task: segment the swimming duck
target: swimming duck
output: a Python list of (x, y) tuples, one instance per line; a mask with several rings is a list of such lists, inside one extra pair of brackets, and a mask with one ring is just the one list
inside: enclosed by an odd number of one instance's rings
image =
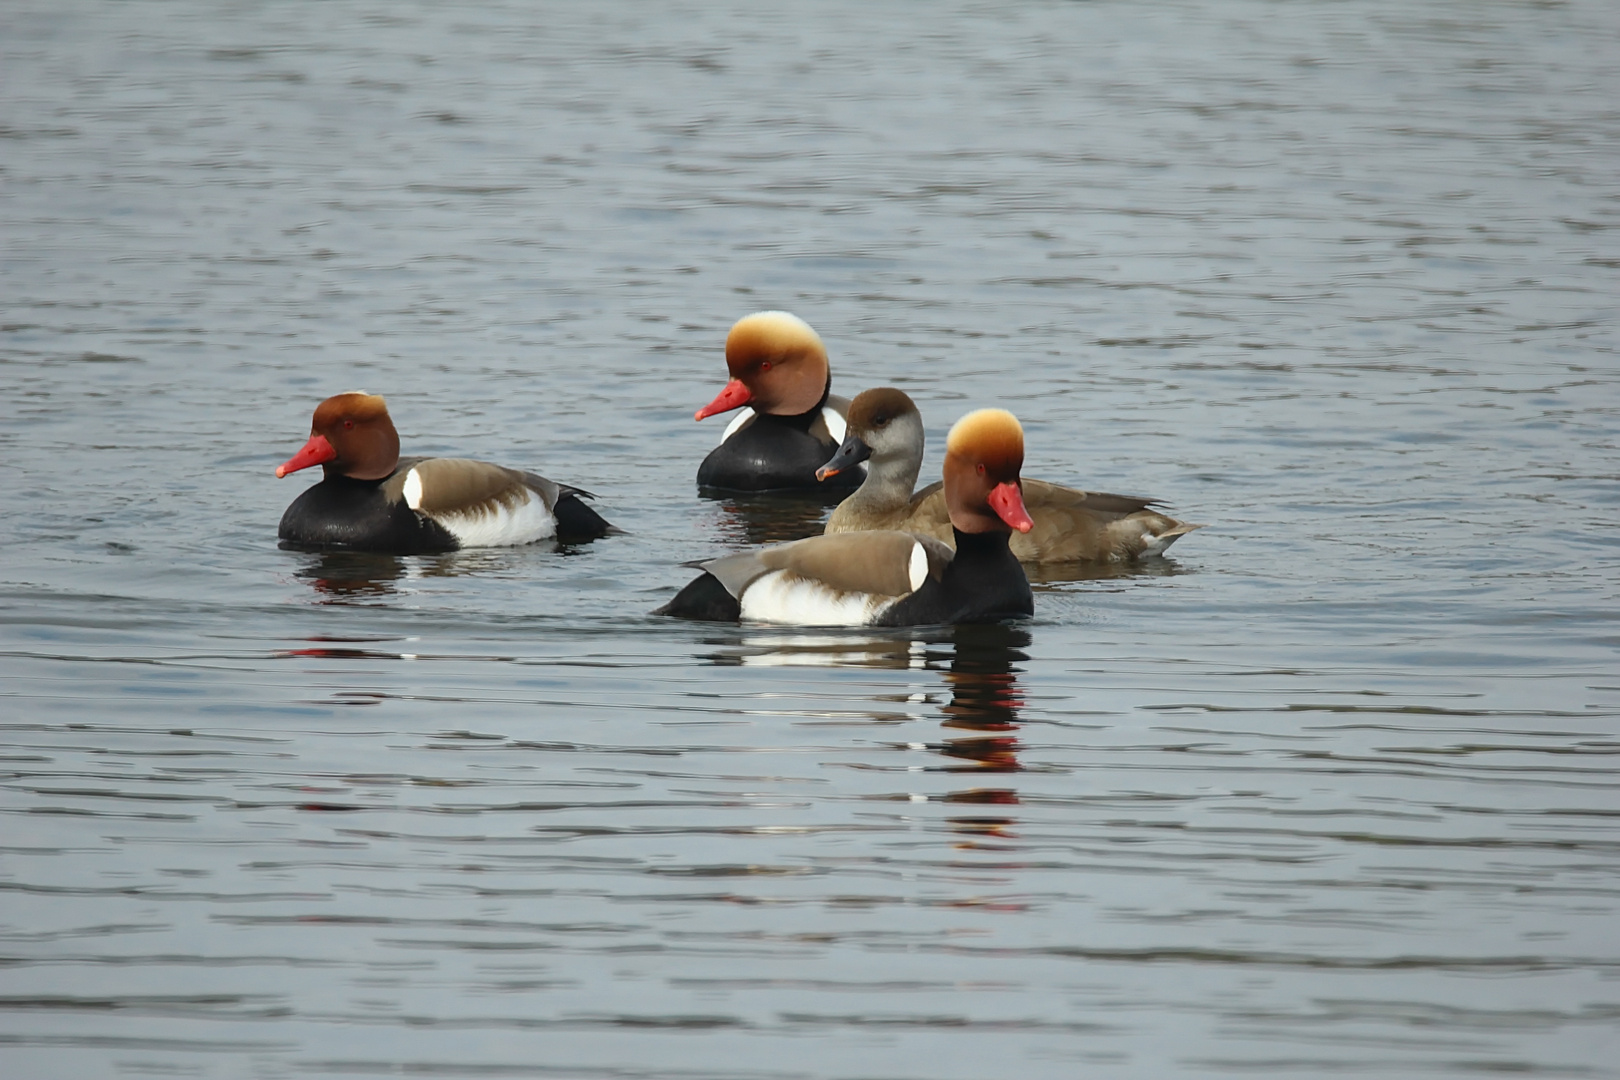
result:
[[(802, 319), (783, 311), (764, 311), (747, 316), (735, 323), (726, 337), (725, 356), (731, 379), (711, 403), (694, 413), (697, 420), (739, 408), (745, 409), (725, 430), (721, 442), (702, 462), (696, 479), (700, 487), (730, 491), (755, 492), (790, 489), (817, 490), (816, 470), (838, 447), (845, 435), (848, 399), (830, 394), (830, 373), (825, 347), (819, 335)], [(841, 488), (858, 486), (865, 471), (836, 481)]]
[(757, 621), (796, 625), (845, 626), (859, 625), (904, 626), (996, 621), (1033, 614), (1032, 594), (1024, 571), (1007, 546), (1010, 532), (1034, 527), (1022, 501), (1019, 475), (1024, 453), (1022, 428), (1010, 412), (989, 408), (965, 415), (950, 431), (943, 471), (943, 489), (956, 550), (928, 535), (890, 530), (823, 535), (698, 563), (703, 572), (654, 614), (713, 621)]
[(399, 458), (399, 439), (383, 397), (356, 391), (329, 397), (315, 409), (309, 441), (276, 471), (277, 478), (319, 464), (325, 478), (299, 496), (284, 512), (277, 535), (285, 546), (313, 549), (349, 549), (401, 554), (444, 552), (469, 547), (518, 545), (552, 537), (568, 540), (591, 539), (616, 530), (581, 500), (590, 493), (536, 475), (479, 461), (451, 458)]
[[(910, 397), (894, 387), (864, 390), (850, 405), (846, 437), (838, 451), (818, 472), (818, 476), (834, 477), (854, 463), (867, 461), (868, 473), (862, 486), (835, 509), (825, 528), (826, 534), (885, 529), (907, 530), (952, 543), (952, 522), (942, 486), (938, 482), (912, 493), (923, 459), (924, 433), (921, 415)], [(1176, 539), (1203, 526), (1179, 521), (1156, 511), (1157, 499), (1084, 491), (1027, 478), (1021, 481), (1024, 504), (1035, 526), (1011, 537), (1011, 551), (1023, 563), (1048, 563), (1078, 561), (1118, 562), (1162, 554)]]

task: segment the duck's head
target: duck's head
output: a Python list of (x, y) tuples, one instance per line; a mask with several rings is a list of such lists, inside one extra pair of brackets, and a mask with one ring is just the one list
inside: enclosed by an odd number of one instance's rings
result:
[(925, 439), (921, 415), (913, 400), (900, 389), (886, 387), (863, 391), (852, 402), (848, 411), (846, 435), (836, 454), (817, 471), (817, 479), (824, 480), (870, 458), (876, 467), (910, 468), (913, 482), (922, 459)]
[(712, 402), (695, 413), (696, 420), (748, 405), (758, 413), (792, 416), (805, 413), (821, 401), (829, 386), (829, 370), (825, 346), (817, 333), (802, 319), (783, 311), (766, 311), (746, 316), (731, 327), (724, 350), (731, 379)]
[(383, 479), (393, 473), (399, 461), (399, 436), (389, 416), (384, 397), (353, 391), (325, 399), (315, 410), (309, 439), (301, 450), (275, 470), (278, 478), (317, 464), (323, 465), (327, 476), (339, 475), (364, 480)]
[(943, 473), (945, 497), (953, 527), (966, 534), (1014, 530), (1028, 533), (1034, 524), (1023, 502), (1020, 473), (1024, 455), (1023, 428), (1011, 413), (1000, 409), (981, 409), (963, 416), (949, 432)]

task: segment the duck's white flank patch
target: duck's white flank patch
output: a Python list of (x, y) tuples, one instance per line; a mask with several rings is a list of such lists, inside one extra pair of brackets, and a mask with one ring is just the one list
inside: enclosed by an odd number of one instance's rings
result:
[(823, 407), (823, 420), (834, 442), (841, 444), (846, 437), (847, 429), (846, 419), (834, 409), (827, 407)]
[(527, 501), (514, 508), (493, 501), (484, 505), (455, 513), (441, 512), (432, 516), (455, 536), (462, 547), (485, 547), (521, 545), (552, 537), (556, 531), (556, 521), (538, 494), (526, 491)]
[(745, 405), (727, 427), (722, 435), (721, 443), (725, 442), (750, 419), (755, 415), (754, 410)]
[(921, 542), (914, 542), (910, 555), (908, 571), (911, 588), (913, 592), (921, 588), (927, 578), (929, 566), (926, 550)]
[(820, 582), (809, 580), (778, 569), (757, 579), (743, 592), (740, 604), (742, 620), (809, 626), (851, 626), (870, 625), (883, 611), (896, 602), (896, 598), (873, 594), (846, 592), (832, 589)]
[(422, 480), (417, 469), (413, 467), (408, 473), (403, 485), (402, 494), (408, 507), (414, 510), (419, 510), (422, 502), (423, 490)]
[[(514, 508), (496, 499), (459, 511), (441, 511), (429, 515), (452, 534), (463, 548), (522, 545), (551, 537), (557, 532), (555, 518), (537, 493), (524, 489), (525, 501)], [(418, 470), (413, 468), (407, 475), (401, 492), (406, 502), (413, 510), (420, 510), (424, 488)]]

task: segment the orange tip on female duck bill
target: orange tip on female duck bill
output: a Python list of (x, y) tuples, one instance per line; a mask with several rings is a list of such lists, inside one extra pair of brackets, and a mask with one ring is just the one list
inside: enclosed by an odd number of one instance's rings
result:
[(841, 473), (872, 457), (872, 448), (853, 432), (849, 432), (833, 457), (816, 470), (815, 476), (818, 481), (824, 481)]

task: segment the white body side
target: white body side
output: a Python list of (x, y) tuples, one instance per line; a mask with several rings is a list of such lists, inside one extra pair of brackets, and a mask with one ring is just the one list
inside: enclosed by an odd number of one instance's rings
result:
[(833, 589), (820, 583), (778, 569), (758, 578), (744, 590), (740, 602), (741, 620), (808, 626), (854, 626), (869, 625), (896, 602), (898, 598), (865, 593), (850, 593)]
[(555, 536), (557, 521), (537, 492), (524, 488), (525, 500), (514, 508), (496, 499), (459, 511), (441, 511), (434, 513), (420, 511), (422, 499), (422, 480), (414, 467), (405, 479), (402, 492), (408, 506), (426, 514), (450, 532), (463, 548), (523, 545)]

